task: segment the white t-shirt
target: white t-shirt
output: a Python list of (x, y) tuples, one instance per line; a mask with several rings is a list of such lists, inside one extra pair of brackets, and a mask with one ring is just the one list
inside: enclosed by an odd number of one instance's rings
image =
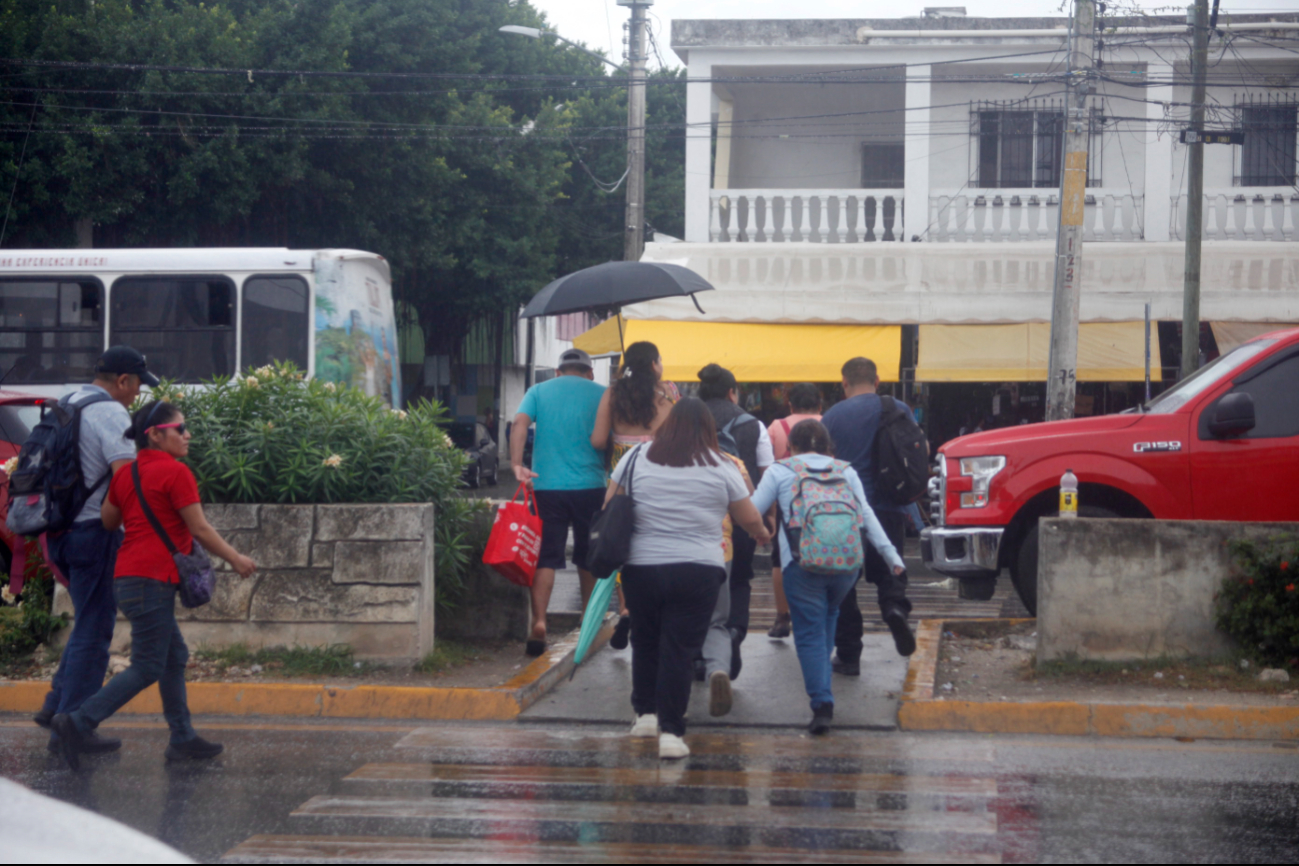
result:
[(651, 462), (646, 455), (648, 445), (639, 445), (620, 460), (611, 478), (626, 489), (626, 474), (633, 465), (631, 488), (635, 517), (629, 565), (654, 565), (689, 562), (724, 567), (722, 521), (731, 503), (749, 498), (748, 490), (739, 472), (729, 460), (718, 454), (718, 466), (668, 467)]

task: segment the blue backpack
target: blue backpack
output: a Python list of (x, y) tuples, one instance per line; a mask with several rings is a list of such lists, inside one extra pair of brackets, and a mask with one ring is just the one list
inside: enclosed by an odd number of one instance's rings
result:
[(113, 399), (106, 393), (97, 393), (76, 404), (71, 403), (71, 395), (66, 395), (57, 402), (44, 404), (41, 419), (23, 445), (18, 456), (18, 465), (9, 480), (10, 503), (6, 522), (10, 531), (18, 535), (32, 536), (68, 530), (86, 503), (111, 475), (111, 469), (88, 488), (82, 473), (80, 449), (80, 423), (82, 410), (87, 406)]

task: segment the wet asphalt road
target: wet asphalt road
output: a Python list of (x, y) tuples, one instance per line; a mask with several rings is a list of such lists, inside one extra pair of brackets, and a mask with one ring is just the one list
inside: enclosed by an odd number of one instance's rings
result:
[(628, 739), (622, 726), (559, 724), (402, 724), (198, 719), (199, 731), (227, 744), (226, 754), (211, 763), (164, 764), (165, 731), (158, 721), (128, 719), (104, 727), (126, 741), (119, 755), (85, 759), (86, 769), (74, 775), (45, 753), (44, 734), (20, 717), (0, 717), (0, 773), (32, 788), (116, 818), (207, 862), (228, 854), (250, 863), (299, 859), (513, 862), (882, 862), (1113, 862), (1293, 862), (1299, 858), (1299, 751), (1265, 742), (1123, 740), (839, 731), (815, 740), (792, 730), (710, 729), (689, 736), (695, 754), (679, 764), (659, 764), (650, 741)]

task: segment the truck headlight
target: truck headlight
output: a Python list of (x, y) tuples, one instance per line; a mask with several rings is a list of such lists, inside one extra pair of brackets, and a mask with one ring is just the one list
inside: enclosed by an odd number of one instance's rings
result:
[(988, 505), (990, 483), (993, 477), (1005, 467), (1006, 461), (1005, 456), (984, 456), (982, 457), (962, 458), (959, 462), (961, 476), (971, 478), (972, 489), (968, 492), (962, 492), (960, 496), (960, 508), (979, 508)]

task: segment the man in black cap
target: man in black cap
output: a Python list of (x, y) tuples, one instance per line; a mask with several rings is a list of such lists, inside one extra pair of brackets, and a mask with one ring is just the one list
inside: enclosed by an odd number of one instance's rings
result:
[[(135, 443), (123, 437), (131, 422), (128, 410), (144, 385), (156, 386), (160, 380), (148, 371), (145, 356), (129, 346), (115, 346), (106, 351), (95, 365), (95, 380), (67, 398), (70, 405), (79, 409), (79, 448), (83, 482), (92, 492), (68, 531), (50, 539), (50, 556), (68, 581), (68, 588), (74, 607), (75, 624), (41, 711), (34, 717), (37, 724), (48, 728), (54, 714), (74, 712), (103, 685), (117, 613), (113, 590), (113, 572), (123, 533), (105, 529), (100, 512), (110, 477), (135, 458)], [(84, 741), (89, 753), (113, 751), (120, 747), (122, 741), (93, 734)], [(57, 750), (57, 740), (51, 739), (50, 747)]]

